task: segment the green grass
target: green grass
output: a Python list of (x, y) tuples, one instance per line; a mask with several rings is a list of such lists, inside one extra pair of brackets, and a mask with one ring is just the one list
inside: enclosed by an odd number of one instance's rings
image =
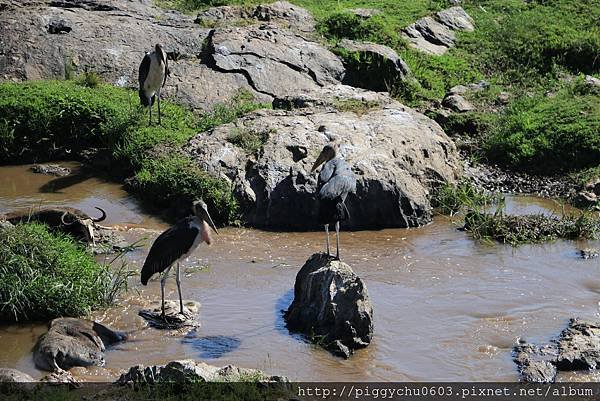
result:
[(165, 207), (178, 198), (188, 199), (202, 196), (220, 222), (229, 223), (237, 213), (237, 205), (231, 196), (231, 189), (226, 182), (216, 178), (193, 166), (191, 160), (179, 155), (177, 149), (197, 133), (231, 121), (252, 110), (266, 106), (255, 102), (248, 92), (240, 92), (229, 102), (215, 106), (212, 112), (197, 116), (185, 107), (166, 101), (162, 102), (163, 117), (161, 126), (147, 126), (147, 110), (141, 109), (136, 92), (101, 84), (91, 72), (73, 81), (41, 81), (22, 83), (0, 83), (0, 163), (36, 162), (75, 158), (82, 150), (90, 148), (110, 149), (112, 160), (108, 173), (120, 177), (134, 176), (132, 187), (145, 201), (154, 206)]
[(5, 321), (44, 320), (60, 316), (79, 316), (88, 314), (91, 310), (108, 305), (119, 292), (113, 288), (113, 275), (107, 266), (100, 266), (88, 252), (73, 242), (71, 238), (63, 234), (54, 234), (49, 232), (46, 226), (32, 223), (0, 228), (0, 320)]
[(475, 210), (481, 210), (487, 206), (494, 204), (501, 203), (500, 199), (484, 192), (483, 190), (476, 188), (469, 179), (464, 179), (456, 184), (445, 184), (438, 188), (434, 194), (431, 201), (432, 205), (439, 213), (452, 216), (460, 212), (465, 212)]
[(484, 152), (488, 159), (514, 169), (544, 174), (562, 173), (590, 168), (600, 165), (600, 100), (596, 94), (577, 92), (578, 84), (561, 89), (550, 97), (540, 94), (530, 97), (523, 97), (513, 102), (499, 117), (484, 145)]
[(245, 150), (250, 153), (257, 153), (264, 145), (272, 134), (276, 133), (275, 129), (269, 130), (258, 130), (245, 128), (247, 129), (233, 129), (227, 137), (227, 141)]

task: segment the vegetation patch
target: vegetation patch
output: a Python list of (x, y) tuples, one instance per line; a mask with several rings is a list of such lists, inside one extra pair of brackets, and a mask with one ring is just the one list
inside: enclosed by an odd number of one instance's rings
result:
[[(110, 174), (117, 177), (135, 176), (139, 195), (151, 205), (163, 207), (176, 198), (187, 198), (202, 195), (210, 207), (226, 208), (219, 213), (223, 223), (230, 222), (229, 218), (236, 215), (236, 204), (233, 200), (227, 183), (211, 176), (198, 168), (191, 168), (185, 173), (176, 170), (185, 167), (192, 167), (192, 161), (182, 156), (173, 156), (178, 148), (197, 133), (231, 121), (250, 111), (265, 106), (254, 101), (250, 92), (239, 92), (229, 103), (217, 105), (212, 112), (197, 116), (186, 108), (167, 101), (162, 102), (163, 121), (161, 126), (147, 126), (147, 111), (139, 106), (136, 92), (95, 82), (94, 76), (89, 73), (73, 81), (41, 81), (22, 83), (0, 83), (0, 163), (35, 162), (77, 158), (81, 151), (89, 149), (107, 149), (111, 157)], [(185, 175), (185, 185), (180, 184), (181, 175)], [(158, 192), (166, 195), (157, 196)]]
[(371, 111), (381, 108), (381, 103), (377, 101), (368, 100), (360, 99), (337, 99), (333, 102), (333, 106), (338, 110), (342, 112), (352, 112), (360, 116), (365, 114)]
[(46, 226), (34, 223), (28, 223), (0, 228), (0, 320), (7, 321), (45, 320), (61, 316), (79, 316), (88, 314), (92, 310), (109, 305), (127, 284), (117, 277), (124, 272), (113, 273), (108, 266), (100, 266), (88, 252), (73, 242), (71, 238), (64, 234), (49, 232)]
[(501, 199), (493, 196), (478, 188), (468, 179), (464, 179), (456, 184), (452, 184), (446, 183), (437, 189), (431, 201), (432, 205), (439, 213), (452, 216), (460, 212), (465, 212), (475, 210), (481, 210), (488, 206), (495, 204), (500, 203)]
[(600, 231), (600, 221), (590, 213), (584, 212), (578, 216), (572, 215), (567, 215), (560, 218), (556, 216), (547, 216), (542, 214), (517, 216), (513, 215), (505, 215), (501, 212), (491, 213), (483, 213), (472, 211), (465, 216), (465, 229), (478, 239), (493, 239), (500, 242), (515, 245), (526, 243), (537, 243), (559, 239), (595, 239)]
[(251, 128), (235, 128), (228, 134), (227, 141), (251, 153), (257, 153), (264, 145), (268, 140), (270, 135), (276, 132), (274, 129), (266, 130), (258, 130)]
[(577, 92), (576, 87), (569, 86), (550, 96), (538, 95), (531, 97), (521, 97), (505, 109), (484, 145), (484, 152), (488, 159), (508, 167), (529, 172), (544, 174), (562, 173), (594, 167), (600, 165), (600, 101), (596, 95)]

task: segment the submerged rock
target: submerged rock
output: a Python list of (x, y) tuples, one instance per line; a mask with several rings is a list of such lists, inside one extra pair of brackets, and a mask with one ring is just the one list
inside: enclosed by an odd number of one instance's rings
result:
[(184, 300), (184, 312), (182, 315), (180, 312), (179, 300), (165, 300), (165, 319), (163, 319), (162, 314), (161, 302), (157, 301), (152, 303), (149, 309), (140, 310), (139, 315), (147, 321), (149, 325), (155, 328), (170, 330), (188, 328), (195, 328), (200, 326), (199, 322), (195, 320), (195, 316), (198, 312), (200, 307), (200, 303), (189, 300)]
[(104, 351), (108, 345), (125, 340), (127, 336), (123, 333), (116, 332), (96, 322), (77, 318), (56, 318), (50, 324), (49, 331), (40, 337), (35, 347), (33, 356), (36, 367), (42, 370), (51, 371), (65, 370), (75, 366), (88, 366), (95, 365), (104, 366)]
[(31, 171), (35, 173), (42, 174), (58, 176), (67, 176), (72, 172), (69, 168), (54, 164), (36, 164), (31, 167)]
[(600, 249), (596, 249), (586, 248), (588, 249), (583, 249), (579, 250), (581, 258), (586, 259), (594, 259), (599, 257), (600, 255)]
[(273, 382), (288, 382), (287, 378), (283, 376), (274, 376), (268, 375), (259, 370), (242, 368), (230, 365), (221, 368), (204, 363), (189, 359), (173, 361), (165, 365), (151, 366), (137, 365), (132, 367), (125, 373), (123, 373), (115, 383), (120, 385), (139, 384), (149, 384), (175, 382), (178, 383), (212, 382), (250, 381)]
[(14, 383), (31, 382), (36, 381), (29, 375), (16, 369), (8, 368), (0, 368), (0, 383)]
[(294, 290), (294, 300), (284, 315), (288, 328), (292, 331), (298, 331), (310, 336), (312, 341), (322, 346), (337, 355), (348, 358), (354, 350), (368, 346), (371, 341), (373, 333), (373, 310), (365, 283), (352, 271), (348, 265), (325, 254), (314, 254), (306, 262), (297, 274)]

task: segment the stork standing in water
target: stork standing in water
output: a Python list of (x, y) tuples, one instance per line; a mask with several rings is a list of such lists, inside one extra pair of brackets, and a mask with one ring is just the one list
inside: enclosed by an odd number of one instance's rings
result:
[(156, 44), (154, 52), (146, 53), (139, 67), (139, 93), (140, 101), (143, 106), (149, 107), (149, 125), (152, 125), (152, 117), (151, 113), (154, 102), (157, 101), (158, 109), (158, 124), (161, 125), (160, 93), (166, 82), (169, 71), (167, 57), (160, 44)]
[(187, 258), (202, 241), (210, 245), (212, 241), (209, 226), (218, 234), (217, 230), (208, 212), (206, 204), (201, 200), (193, 202), (193, 216), (186, 217), (164, 232), (155, 240), (144, 263), (141, 273), (141, 284), (146, 285), (149, 279), (156, 273), (163, 273), (161, 280), (161, 301), (162, 317), (165, 321), (164, 288), (169, 271), (173, 264), (177, 262), (176, 280), (180, 304), (180, 313), (184, 314), (183, 302), (180, 283), (180, 268), (179, 263)]
[(312, 166), (311, 173), (315, 171), (321, 164), (325, 163), (319, 174), (318, 185), (319, 211), (318, 215), (319, 223), (324, 225), (326, 234), (327, 253), (330, 254), (329, 231), (329, 225), (334, 223), (336, 232), (336, 259), (339, 259), (339, 230), (340, 222), (349, 218), (349, 213), (345, 203), (347, 195), (356, 191), (356, 180), (355, 176), (347, 162), (337, 156), (337, 145), (325, 145), (317, 159)]

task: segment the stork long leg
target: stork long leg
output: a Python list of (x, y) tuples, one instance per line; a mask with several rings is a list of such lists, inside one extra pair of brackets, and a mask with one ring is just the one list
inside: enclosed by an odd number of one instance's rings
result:
[(325, 224), (324, 227), (325, 227), (326, 237), (326, 244), (327, 254), (329, 257), (330, 253), (330, 249), (329, 234), (329, 224)]
[(161, 314), (162, 318), (166, 321), (165, 310), (165, 304), (164, 289), (168, 274), (171, 268), (171, 266), (170, 266), (164, 271), (163, 276), (161, 279)]
[(182, 297), (180, 282), (180, 266), (178, 261), (177, 265), (176, 276), (176, 281), (178, 290), (180, 306), (180, 314), (184, 315), (184, 311)]
[(152, 124), (152, 106), (151, 97), (149, 100), (149, 121), (148, 125), (151, 126)]
[(158, 125), (161, 125), (161, 116), (160, 99), (160, 90), (156, 93), (157, 99), (158, 117)]
[(339, 229), (340, 225), (339, 221), (336, 221), (335, 225), (336, 235), (336, 259), (340, 260), (339, 251)]

